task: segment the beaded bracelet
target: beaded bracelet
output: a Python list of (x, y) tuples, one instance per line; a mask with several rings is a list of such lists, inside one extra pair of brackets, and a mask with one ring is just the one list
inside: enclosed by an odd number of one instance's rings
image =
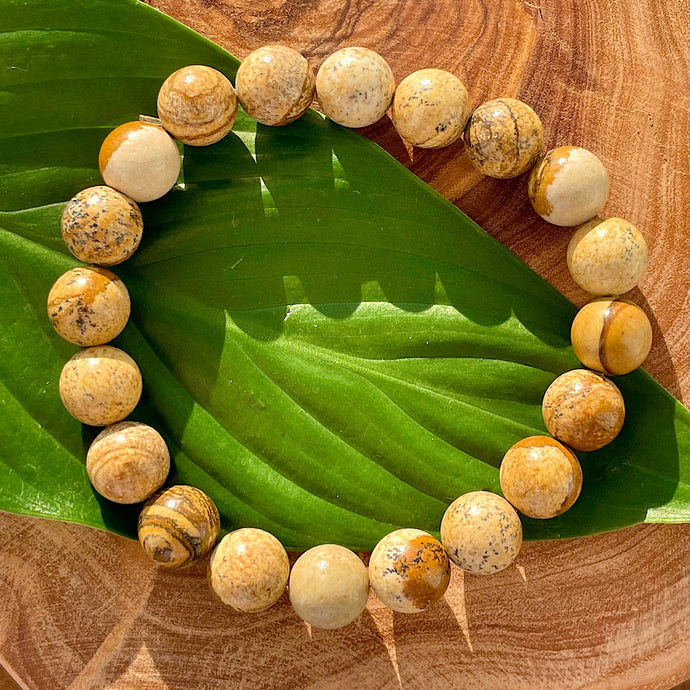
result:
[(512, 178), (531, 170), (527, 192), (535, 212), (552, 224), (570, 227), (581, 225), (568, 246), (567, 263), (575, 282), (599, 298), (579, 310), (570, 335), (576, 355), (587, 368), (562, 373), (546, 390), (542, 407), (545, 425), (554, 438), (534, 435), (515, 444), (506, 452), (500, 467), (501, 496), (478, 490), (459, 497), (446, 510), (440, 526), (441, 542), (419, 529), (399, 529), (385, 536), (372, 551), (368, 568), (352, 550), (333, 544), (318, 545), (300, 555), (290, 571), (286, 550), (272, 534), (256, 528), (240, 528), (224, 536), (210, 557), (210, 579), (213, 590), (227, 604), (240, 611), (260, 611), (277, 602), (289, 581), (289, 598), (298, 616), (315, 627), (336, 628), (352, 622), (365, 608), (370, 586), (382, 602), (397, 612), (418, 613), (442, 597), (449, 583), (451, 561), (467, 572), (485, 575), (509, 567), (522, 545), (522, 526), (516, 510), (532, 518), (551, 518), (571, 508), (582, 488), (582, 468), (571, 448), (586, 451), (599, 449), (617, 437), (625, 417), (624, 401), (617, 387), (605, 375), (625, 374), (640, 365), (651, 348), (651, 325), (641, 308), (613, 296), (634, 288), (647, 267), (648, 253), (643, 236), (622, 218), (598, 219), (609, 192), (609, 180), (603, 164), (593, 153), (579, 147), (560, 147), (541, 156), (544, 130), (537, 114), (526, 104), (511, 98), (492, 99), (471, 113), (468, 91), (457, 77), (441, 69), (422, 69), (406, 77), (396, 89), (392, 71), (382, 56), (366, 48), (343, 48), (327, 58), (315, 76), (304, 56), (286, 46), (266, 46), (251, 53), (238, 68), (235, 86), (219, 71), (199, 64), (182, 68), (165, 80), (157, 99), (158, 119), (146, 116), (115, 128), (103, 141), (98, 162), (105, 185), (85, 189), (69, 201), (62, 216), (62, 235), (71, 253), (90, 266), (73, 268), (55, 281), (48, 298), (48, 316), (59, 335), (83, 348), (66, 363), (60, 376), (59, 391), (66, 409), (82, 423), (106, 427), (90, 445), (85, 463), (93, 488), (108, 500), (125, 504), (145, 502), (138, 521), (138, 535), (145, 552), (159, 565), (182, 568), (212, 551), (222, 526), (214, 501), (196, 487), (178, 485), (159, 490), (169, 474), (170, 456), (162, 436), (148, 425), (124, 420), (137, 406), (143, 387), (138, 365), (122, 350), (106, 344), (121, 332), (130, 316), (130, 298), (124, 283), (107, 268), (130, 258), (140, 243), (144, 224), (137, 204), (158, 199), (177, 184), (181, 163), (176, 140), (193, 147), (215, 144), (232, 129), (240, 103), (248, 115), (265, 125), (282, 126), (302, 116), (316, 93), (325, 115), (345, 127), (363, 127), (378, 121), (390, 108), (393, 124), (404, 140), (417, 147), (436, 148), (451, 144), (464, 134), (465, 150), (478, 171), (495, 178)]

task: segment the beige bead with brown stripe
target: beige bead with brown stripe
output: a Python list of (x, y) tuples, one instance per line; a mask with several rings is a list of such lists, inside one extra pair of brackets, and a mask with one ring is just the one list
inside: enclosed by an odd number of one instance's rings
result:
[(190, 565), (202, 558), (212, 549), (218, 537), (220, 529), (220, 516), (214, 503), (206, 494), (197, 488), (185, 485), (175, 485), (156, 494), (147, 502), (140, 514), (138, 524), (139, 540), (147, 555), (160, 565), (165, 567), (176, 568)]

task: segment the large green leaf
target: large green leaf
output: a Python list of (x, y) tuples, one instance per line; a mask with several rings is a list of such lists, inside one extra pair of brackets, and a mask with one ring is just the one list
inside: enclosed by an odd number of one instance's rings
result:
[[(184, 150), (184, 185), (158, 202), (144, 205), (145, 239), (135, 257), (117, 269), (133, 295), (133, 318), (117, 344), (132, 354), (143, 369), (146, 396), (132, 417), (154, 423), (171, 445), (176, 480), (202, 487), (217, 502), (226, 528), (249, 524), (272, 530), (287, 546), (299, 548), (327, 540), (368, 549), (386, 532), (401, 524), (436, 531), (445, 506), (460, 493), (477, 488), (499, 489), (497, 467), (507, 447), (526, 435), (544, 432), (539, 403), (553, 376), (578, 365), (567, 338), (575, 307), (462, 214), (372, 143), (311, 113), (293, 125), (275, 129), (259, 126), (241, 114), (233, 133), (212, 148)], [(157, 90), (168, 73), (189, 63), (211, 64), (233, 78), (238, 62), (218, 47), (148, 7), (129, 0), (0, 0), (0, 300), (0, 509), (81, 522), (133, 535), (136, 509), (110, 505), (92, 492), (84, 468), (85, 451), (95, 432), (75, 422), (61, 406), (56, 386), (61, 366), (76, 349), (55, 336), (45, 314), (45, 296), (56, 277), (76, 264), (60, 239), (59, 220), (65, 201), (80, 189), (100, 182), (96, 164), (99, 144), (111, 127), (144, 113), (154, 114)], [(623, 434), (607, 448), (584, 458), (585, 484), (580, 501), (564, 517), (549, 521), (525, 521), (527, 538), (572, 536), (612, 529), (642, 521), (690, 521), (690, 414), (641, 370), (618, 380), (629, 411)]]

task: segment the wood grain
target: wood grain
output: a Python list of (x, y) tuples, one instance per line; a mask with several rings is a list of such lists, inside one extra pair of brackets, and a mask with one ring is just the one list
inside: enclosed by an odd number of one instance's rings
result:
[[(690, 525), (642, 526), (581, 540), (527, 544), (516, 566), (490, 578), (464, 576), (456, 569), (446, 599), (424, 614), (409, 617), (386, 610), (372, 597), (362, 619), (340, 631), (309, 631), (293, 614), (285, 597), (270, 611), (253, 615), (234, 614), (213, 598), (206, 584), (206, 564), (175, 574), (158, 570), (143, 559), (136, 543), (83, 527), (0, 514), (0, 574), (4, 596), (0, 598), (0, 661), (26, 688), (447, 688), (669, 688), (690, 679)], [(544, 121), (548, 146), (575, 144), (590, 148), (605, 161), (613, 184), (605, 215), (622, 215), (644, 232), (651, 250), (651, 269), (632, 297), (652, 318), (655, 340), (646, 368), (679, 399), (690, 400), (690, 164), (690, 7), (678, 2), (515, 0), (376, 0), (150, 0), (153, 4), (242, 57), (263, 44), (281, 41), (303, 52), (315, 68), (337, 47), (361, 44), (380, 51), (391, 64), (397, 80), (420, 67), (433, 66), (454, 71), (467, 84), (474, 106), (496, 96), (518, 97), (533, 105)], [(530, 210), (524, 176), (512, 181), (489, 180), (474, 172), (459, 143), (439, 152), (406, 148), (386, 118), (364, 131), (579, 304), (587, 299), (565, 271), (565, 249), (571, 232), (545, 224)]]

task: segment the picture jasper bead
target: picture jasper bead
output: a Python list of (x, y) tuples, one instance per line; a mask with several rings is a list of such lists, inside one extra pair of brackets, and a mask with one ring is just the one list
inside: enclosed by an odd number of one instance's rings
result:
[(248, 612), (261, 611), (273, 605), (285, 591), (290, 570), (287, 553), (277, 538), (264, 530), (253, 528), (243, 528), (234, 531), (225, 536), (212, 553), (210, 563), (210, 579), (212, 588), (224, 603), (239, 611)]
[(155, 429), (143, 423), (128, 421), (111, 425), (99, 433), (88, 450), (86, 461), (87, 472), (91, 483), (97, 492), (109, 500), (123, 504), (131, 504), (143, 501), (161, 486), (167, 477), (170, 467), (170, 456), (165, 441)]
[(152, 496), (141, 511), (138, 522), (138, 532), (139, 540), (146, 554), (159, 565), (171, 568), (189, 566), (203, 557), (213, 548), (220, 531), (220, 516), (214, 503), (205, 493), (195, 487), (183, 485), (175, 485)]
[(513, 98), (499, 98), (487, 102), (478, 107), (471, 116), (467, 124), (464, 134), (465, 149), (475, 167), (483, 174), (495, 178), (503, 179), (515, 177), (530, 169), (539, 155), (543, 146), (543, 126), (535, 111), (527, 104)]
[(593, 451), (603, 447), (616, 438), (622, 428), (625, 417), (625, 407), (623, 397), (616, 385), (600, 374), (584, 369), (578, 369), (566, 372), (555, 379), (545, 393), (542, 404), (542, 411), (545, 424), (549, 432), (556, 438), (575, 449), (583, 451)]
[(289, 595), (292, 606), (299, 617), (314, 627), (329, 629), (339, 628), (352, 622), (361, 614), (367, 603), (369, 588), (369, 579), (367, 569), (361, 560), (355, 553), (344, 547), (332, 544), (324, 544), (312, 548), (303, 553), (294, 564), (289, 579)]
[(518, 511), (531, 518), (544, 519), (552, 518), (562, 514), (572, 507), (579, 495), (582, 487), (583, 477), (580, 464), (576, 456), (562, 444), (552, 438), (545, 436), (532, 436), (515, 443), (506, 453), (500, 465), (500, 479), (501, 489), (505, 497)]
[(169, 76), (162, 85), (157, 98), (157, 111), (163, 127), (174, 137), (185, 144), (195, 146), (206, 146), (217, 142), (227, 135), (235, 121), (238, 108), (237, 96), (230, 81), (219, 71), (204, 65), (189, 65), (178, 70)]
[(473, 574), (488, 575), (507, 568), (516, 558), (522, 545), (522, 525), (514, 508), (502, 497), (488, 491), (473, 491), (460, 496), (447, 509), (442, 520), (440, 530), (442, 543), (452, 561), (464, 570)]
[(81, 191), (68, 202), (62, 215), (61, 224), (62, 236), (70, 252), (79, 259), (87, 263), (110, 266), (123, 262), (133, 254), (139, 245), (143, 232), (143, 220), (138, 206), (133, 200), (108, 186), (94, 186)]
[(429, 534), (417, 529), (399, 529), (385, 536), (372, 551), (369, 564), (369, 574), (371, 586), (378, 598), (391, 609), (403, 613), (416, 613), (422, 611), (442, 597), (447, 589), (450, 579), (450, 562), (447, 554), (441, 543)]
[(573, 235), (567, 248), (567, 264), (573, 278), (580, 287), (595, 295), (619, 295), (632, 289), (639, 283), (648, 265), (648, 249), (643, 236), (632, 224), (620, 218), (601, 219), (597, 217), (582, 225)]
[(178, 178), (181, 166), (181, 158), (176, 143), (163, 128), (147, 122), (132, 121), (115, 128), (105, 139), (99, 151), (99, 169), (106, 184), (118, 190), (137, 202), (148, 202), (160, 198), (172, 189)]
[(291, 48), (279, 45), (269, 45), (258, 49), (249, 54), (241, 63), (236, 76), (236, 89), (238, 98), (245, 112), (260, 123), (271, 126), (280, 126), (290, 123), (302, 116), (312, 102), (315, 91), (315, 77), (312, 69), (304, 56)]
[(327, 58), (318, 71), (316, 79), (316, 90), (320, 105), (325, 115), (335, 122), (344, 126), (354, 128), (364, 127), (373, 124), (383, 117), (390, 106), (395, 89), (395, 82), (392, 71), (386, 61), (378, 54), (372, 50), (360, 47), (350, 47), (338, 50)]
[(59, 381), (59, 392), (63, 403), (69, 413), (82, 423), (97, 426), (106, 426), (122, 420), (133, 411), (139, 400), (142, 390), (142, 380), (140, 371), (135, 361), (124, 351), (109, 345), (103, 345), (83, 349), (75, 354), (63, 367)]
[(595, 300), (582, 307), (573, 321), (571, 328), (571, 340), (576, 356), (588, 368), (613, 376), (627, 374), (641, 365), (649, 353), (652, 343), (652, 329), (649, 319), (641, 308), (630, 302), (609, 297)]
[(88, 266), (75, 268), (63, 274), (53, 285), (48, 296), (47, 303), (48, 315), (53, 326), (59, 335), (70, 342), (82, 346), (91, 346), (105, 344), (117, 336), (124, 328), (129, 318), (131, 305), (129, 294), (124, 284), (114, 273), (102, 268)]
[(549, 151), (537, 162), (530, 175), (528, 185), (528, 195), (533, 208), (545, 221), (560, 226), (577, 226), (589, 220), (601, 212), (607, 200), (609, 191), (609, 179), (605, 167), (598, 157), (584, 148), (569, 146), (563, 146)]
[(454, 75), (442, 69), (422, 69), (411, 74), (404, 78), (396, 89), (391, 110), (392, 120), (397, 131), (408, 143), (421, 148), (437, 148), (449, 145), (460, 137), (470, 114), (470, 102), (466, 86)]

